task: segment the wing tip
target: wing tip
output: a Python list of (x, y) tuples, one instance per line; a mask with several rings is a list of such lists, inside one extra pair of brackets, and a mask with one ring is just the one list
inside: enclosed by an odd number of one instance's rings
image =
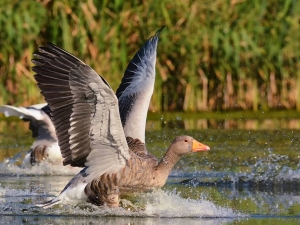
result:
[(165, 25), (164, 25), (156, 32), (155, 36), (159, 36), (159, 35), (164, 28), (167, 26)]
[(157, 38), (158, 39), (160, 34), (162, 31), (166, 26), (167, 25), (163, 25), (159, 30), (157, 30), (154, 36), (150, 37), (151, 40), (155, 38)]
[(36, 208), (37, 207), (45, 209), (49, 208), (57, 204), (61, 203), (61, 200), (57, 199), (59, 200), (55, 200), (55, 197), (54, 199), (47, 201), (43, 203), (36, 204)]

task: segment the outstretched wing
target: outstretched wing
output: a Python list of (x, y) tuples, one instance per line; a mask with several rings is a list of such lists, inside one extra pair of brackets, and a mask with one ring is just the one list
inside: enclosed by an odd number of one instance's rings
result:
[(48, 104), (44, 105), (41, 109), (43, 111), (44, 112), (50, 117), (51, 110)]
[(164, 27), (163, 27), (152, 37), (151, 37), (135, 55), (128, 65), (121, 83), (116, 92), (119, 102), (119, 107), (121, 119), (125, 134), (126, 137), (130, 137), (141, 140), (145, 144), (145, 129), (147, 114), (154, 87), (155, 75), (156, 51), (160, 33)]
[(40, 47), (38, 52), (33, 55), (37, 58), (32, 60), (36, 66), (32, 68), (36, 73), (35, 77), (42, 94), (49, 105), (51, 110), (51, 117), (55, 126), (62, 155), (64, 159), (64, 165), (69, 165), (81, 167), (88, 166), (86, 172), (90, 174), (97, 171), (98, 175), (108, 172), (116, 171), (124, 167), (126, 160), (130, 158), (128, 147), (122, 127), (120, 119), (117, 99), (114, 93), (106, 81), (87, 65), (80, 60), (64, 50), (52, 44), (49, 44), (44, 47)]
[[(13, 116), (19, 117), (19, 118), (24, 120), (25, 121), (29, 121), (29, 127), (32, 132), (32, 136), (36, 138), (38, 140), (43, 140), (43, 139), (56, 141), (57, 139), (54, 126), (48, 115), (42, 110), (38, 108), (34, 107), (38, 105), (36, 105), (28, 107), (18, 107), (7, 105), (4, 105), (0, 106), (0, 112), (4, 113), (6, 117)], [(45, 104), (39, 106), (43, 107)]]

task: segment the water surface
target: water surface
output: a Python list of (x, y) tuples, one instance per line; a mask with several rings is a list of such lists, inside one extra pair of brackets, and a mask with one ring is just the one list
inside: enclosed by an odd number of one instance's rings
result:
[(156, 156), (160, 158), (174, 137), (183, 134), (190, 135), (211, 147), (211, 151), (186, 156), (175, 166), (164, 189), (122, 200), (122, 207), (118, 209), (111, 209), (84, 204), (75, 205), (69, 204), (61, 205), (47, 210), (34, 207), (36, 203), (44, 201), (58, 194), (76, 171), (63, 172), (63, 168), (52, 169), (46, 164), (26, 171), (18, 166), (33, 141), (27, 124), (18, 120), (0, 121), (0, 166), (1, 170), (0, 185), (0, 212), (3, 224), (43, 224), (47, 223), (56, 224), (66, 223), (73, 224), (191, 224), (300, 224), (300, 177), (299, 152), (300, 134), (299, 119), (295, 118), (261, 119), (183, 119), (179, 117), (171, 120), (161, 119), (147, 122), (147, 149)]

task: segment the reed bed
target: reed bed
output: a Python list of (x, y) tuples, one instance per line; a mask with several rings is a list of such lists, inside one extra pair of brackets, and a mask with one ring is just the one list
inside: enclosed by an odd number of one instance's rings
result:
[(165, 25), (158, 48), (157, 75), (154, 94), (150, 107), (152, 112), (171, 111), (214, 111), (243, 109), (247, 110), (300, 109), (300, 1), (290, 0), (270, 0), (266, 1), (256, 0), (205, 0), (191, 1), (171, 0), (97, 1), (38, 0), (34, 1), (2, 0), (0, 4), (0, 85), (1, 93), (0, 104), (29, 105), (43, 101), (32, 75), (31, 66), (32, 54), (40, 45), (51, 42), (67, 50), (87, 63), (106, 79), (116, 91), (128, 62), (144, 42), (160, 28)]

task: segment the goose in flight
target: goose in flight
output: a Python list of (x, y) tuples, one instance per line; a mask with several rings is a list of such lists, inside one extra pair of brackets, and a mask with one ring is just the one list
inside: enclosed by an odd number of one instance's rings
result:
[(35, 78), (43, 96), (51, 109), (51, 118), (55, 127), (62, 156), (64, 159), (63, 164), (83, 168), (77, 175), (73, 177), (58, 196), (47, 202), (37, 205), (46, 208), (65, 201), (85, 201), (97, 205), (105, 205), (111, 207), (118, 207), (120, 196), (127, 192), (149, 190), (162, 187), (165, 183), (172, 168), (182, 155), (209, 150), (209, 147), (186, 135), (176, 137), (160, 161), (146, 150), (145, 143), (145, 125), (149, 104), (153, 91), (155, 75), (156, 50), (161, 30), (154, 34), (135, 55), (127, 67), (121, 84), (117, 91), (116, 95), (104, 78), (97, 74), (94, 70), (79, 59), (62, 49), (52, 44), (48, 44), (35, 53), (32, 61), (36, 65), (32, 69), (36, 73)]

